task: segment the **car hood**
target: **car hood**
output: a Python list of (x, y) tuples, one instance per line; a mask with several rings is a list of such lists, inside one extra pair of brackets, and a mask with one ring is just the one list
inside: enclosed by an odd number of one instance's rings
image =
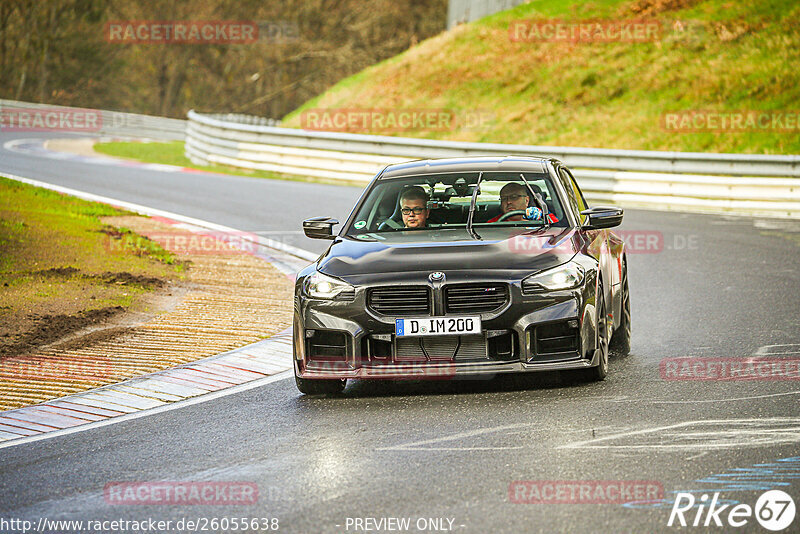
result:
[(317, 269), (321, 272), (357, 283), (355, 278), (386, 273), (474, 271), (539, 271), (562, 264), (570, 260), (580, 248), (579, 238), (574, 229), (556, 228), (538, 229), (533, 231), (511, 227), (493, 229), (476, 228), (482, 239), (476, 240), (464, 229), (451, 229), (431, 231), (413, 231), (385, 234), (367, 234), (356, 237), (338, 238), (318, 261)]

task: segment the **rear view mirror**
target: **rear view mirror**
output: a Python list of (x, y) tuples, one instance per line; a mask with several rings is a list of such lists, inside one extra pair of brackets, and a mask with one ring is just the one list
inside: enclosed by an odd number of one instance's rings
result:
[(303, 229), (306, 236), (315, 239), (326, 239), (331, 240), (336, 237), (333, 233), (333, 226), (339, 224), (339, 220), (328, 217), (317, 217), (308, 219), (303, 222)]
[(616, 227), (621, 224), (623, 217), (623, 209), (618, 207), (598, 206), (582, 211), (581, 214), (586, 217), (581, 229), (589, 230)]

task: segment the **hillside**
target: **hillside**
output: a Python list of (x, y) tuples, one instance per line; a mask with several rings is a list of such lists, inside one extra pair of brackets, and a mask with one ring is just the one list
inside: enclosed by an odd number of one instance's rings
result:
[[(748, 2), (717, 0), (600, 0), (579, 4), (563, 0), (538, 0), (455, 29), (424, 41), (401, 54), (353, 75), (285, 117), (285, 126), (308, 127), (310, 113), (319, 118), (321, 109), (331, 110), (332, 117), (354, 115), (341, 109), (379, 109), (382, 121), (395, 118), (404, 110), (447, 110), (454, 120), (433, 127), (383, 128), (376, 122), (354, 120), (346, 131), (469, 141), (635, 149), (780, 154), (800, 154), (800, 25), (800, 4), (793, 0), (755, 0)], [(605, 23), (634, 20), (657, 21), (660, 30), (655, 38), (642, 42), (531, 40), (544, 34), (522, 31), (523, 41), (512, 41), (515, 25), (520, 19), (575, 22), (593, 20)], [(695, 121), (697, 109), (711, 115), (701, 115), (700, 131), (686, 131), (686, 117)], [(679, 112), (678, 122), (668, 122), (667, 112)], [(741, 122), (723, 113), (735, 110)]]

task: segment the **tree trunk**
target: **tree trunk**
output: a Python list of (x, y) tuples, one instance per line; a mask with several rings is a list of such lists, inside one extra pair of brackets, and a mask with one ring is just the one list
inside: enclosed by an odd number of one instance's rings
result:
[(39, 95), (38, 100), (43, 103), (47, 101), (47, 92), (48, 72), (49, 54), (50, 44), (54, 33), (56, 29), (56, 6), (51, 4), (42, 47), (40, 63), (39, 90)]

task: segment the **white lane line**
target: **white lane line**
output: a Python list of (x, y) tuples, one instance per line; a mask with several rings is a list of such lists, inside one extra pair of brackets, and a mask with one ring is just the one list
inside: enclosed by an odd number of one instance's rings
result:
[[(379, 451), (492, 451), (515, 450), (524, 449), (526, 446), (501, 446), (427, 447), (426, 445), (474, 437), (491, 433), (500, 432), (506, 430), (535, 427), (538, 423), (520, 423), (518, 424), (486, 428), (460, 433), (453, 434), (432, 439), (375, 449)], [(615, 427), (609, 426), (599, 426), (593, 427), (569, 430), (559, 430), (560, 434), (587, 433), (591, 432), (593, 436), (596, 431)]]
[(43, 188), (89, 200), (107, 204), (150, 216), (162, 217), (194, 225), (199, 227), (240, 236), (240, 238), (254, 241), (261, 245), (281, 251), (311, 262), (315, 261), (320, 255), (315, 253), (258, 235), (248, 236), (246, 232), (230, 227), (170, 212), (116, 199), (26, 178), (8, 173), (0, 172), (0, 176), (34, 186)]
[[(423, 447), (426, 445), (467, 438), (508, 430), (531, 427), (536, 423), (522, 423), (518, 424), (478, 429), (437, 438), (388, 447), (382, 447), (375, 450), (381, 451), (396, 451), (419, 450), (437, 450), (437, 448), (429, 448)], [(480, 450), (491, 449), (514, 449), (522, 447), (490, 447), (486, 448), (471, 448)], [(470, 450), (466, 448), (442, 448), (438, 450)]]
[(684, 427), (697, 423), (697, 421), (687, 421), (689, 422), (678, 423), (670, 425), (626, 432), (611, 435), (584, 441), (576, 442), (560, 446), (556, 449), (565, 449), (580, 448), (593, 443), (604, 441), (657, 432)]
[[(719, 449), (752, 446), (776, 445), (800, 442), (800, 418), (794, 417), (776, 418), (711, 420), (697, 420), (615, 434), (598, 438), (561, 445), (556, 449), (610, 449), (633, 450), (661, 450), (666, 451)], [(658, 443), (605, 445), (600, 443), (645, 435), (660, 435)], [(708, 427), (715, 426), (722, 427), (722, 430), (702, 429)], [(768, 425), (785, 425), (777, 428), (769, 428)]]
[[(689, 404), (712, 403), (721, 403), (741, 401), (775, 397), (793, 395), (799, 395), (800, 391), (791, 391), (791, 392), (757, 395), (751, 396), (720, 399), (692, 400), (654, 400), (640, 399), (639, 402), (644, 402), (654, 404)], [(619, 399), (607, 399), (606, 402), (627, 402), (627, 400), (623, 398)]]
[(400, 448), (392, 448), (376, 449), (379, 450), (406, 451), (486, 451), (518, 450), (525, 448), (522, 446), (511, 446), (509, 447), (428, 447)]
[[(41, 138), (22, 138), (20, 139), (15, 139), (7, 141), (3, 144), (3, 148), (8, 151), (14, 152), (25, 153), (30, 153), (32, 150), (20, 148), (20, 145), (27, 144), (41, 144), (45, 140)], [(44, 149), (43, 144), (42, 147)]]
[(800, 354), (800, 344), (794, 343), (789, 344), (778, 344), (761, 346), (754, 354), (754, 356), (779, 355), (785, 355)]
[(263, 386), (267, 384), (289, 378), (293, 376), (293, 370), (290, 369), (281, 373), (246, 383), (203, 395), (157, 407), (110, 418), (106, 420), (89, 423), (74, 427), (55, 431), (36, 436), (25, 437), (4, 443), (0, 443), (0, 449), (26, 444), (46, 439), (72, 434), (149, 416), (198, 404)]
[(699, 454), (693, 455), (687, 458), (685, 458), (685, 461), (689, 461), (692, 460), (697, 459), (704, 456), (709, 454), (708, 450), (700, 453)]

